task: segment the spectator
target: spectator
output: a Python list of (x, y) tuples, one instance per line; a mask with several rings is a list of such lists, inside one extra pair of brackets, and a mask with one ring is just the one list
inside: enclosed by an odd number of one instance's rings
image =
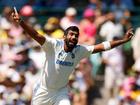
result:
[(113, 4), (110, 6), (110, 10), (115, 13), (115, 17), (116, 21), (119, 21), (123, 16), (124, 11), (128, 9), (125, 3), (124, 5), (121, 1), (122, 0), (114, 0)]
[(128, 10), (131, 11), (134, 9), (134, 1), (132, 0), (121, 0), (122, 4), (125, 4), (126, 5)]
[[(124, 70), (123, 72), (124, 66), (124, 59), (122, 53), (122, 51), (120, 47), (116, 47), (118, 48), (115, 48), (106, 52), (104, 52), (102, 53), (103, 63), (105, 63), (105, 85), (104, 85), (107, 90), (109, 94), (109, 96), (114, 95), (115, 97), (116, 93), (118, 93), (120, 85), (121, 85), (124, 77)], [(115, 40), (118, 38), (114, 38)]]
[(140, 95), (136, 98), (136, 102), (135, 105), (140, 105)]
[(94, 21), (96, 17), (95, 18), (95, 13), (93, 9), (88, 8), (88, 9), (85, 10), (83, 14), (83, 18), (80, 22), (80, 25), (79, 25), (81, 29), (80, 36), (79, 41), (80, 39), (79, 43), (86, 43), (90, 45), (94, 44), (95, 42), (96, 29), (97, 31), (96, 26), (94, 22)]
[(123, 37), (121, 36), (123, 33), (123, 29), (121, 24), (115, 22), (115, 14), (112, 12), (108, 12), (106, 15), (107, 20), (106, 18), (106, 20), (102, 25), (99, 31), (99, 35), (104, 39), (102, 40), (111, 40), (115, 37)]
[(52, 17), (48, 18), (48, 19), (44, 26), (44, 31), (49, 35), (51, 35), (51, 37), (61, 39), (63, 38), (63, 30), (60, 25), (60, 21), (59, 18), (55, 17)]
[(90, 9), (97, 10), (106, 11), (107, 9), (107, 5), (103, 2), (100, 0), (89, 0), (89, 5), (88, 3), (87, 8), (92, 8)]
[(11, 28), (11, 22), (10, 18), (9, 18), (12, 11), (13, 10), (9, 7), (5, 7), (3, 10), (3, 12), (1, 16), (0, 17), (0, 25), (1, 29), (8, 30)]
[(120, 24), (122, 24), (123, 28), (123, 32), (125, 33), (127, 29), (131, 28), (132, 26), (131, 19), (131, 15), (130, 11), (126, 10), (125, 12), (124, 10), (124, 15), (123, 16), (120, 20)]
[(70, 8), (67, 8), (65, 12), (65, 16), (61, 18), (63, 19), (60, 20), (60, 25), (64, 30), (70, 26), (78, 26), (78, 20), (76, 18), (77, 14), (77, 10), (73, 7), (68, 7)]

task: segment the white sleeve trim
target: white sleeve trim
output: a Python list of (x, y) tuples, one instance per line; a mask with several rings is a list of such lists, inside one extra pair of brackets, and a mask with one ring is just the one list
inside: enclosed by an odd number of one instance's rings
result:
[(90, 52), (92, 54), (94, 50), (94, 45), (90, 46), (87, 47), (87, 48)]
[(102, 42), (103, 45), (105, 50), (107, 50), (111, 49), (111, 45), (109, 41)]

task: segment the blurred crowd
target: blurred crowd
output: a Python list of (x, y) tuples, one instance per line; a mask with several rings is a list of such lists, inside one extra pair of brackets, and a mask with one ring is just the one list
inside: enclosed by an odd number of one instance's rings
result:
[[(20, 15), (23, 16), (24, 20), (37, 30), (40, 35), (47, 35), (51, 37), (56, 38), (62, 39), (64, 30), (68, 27), (72, 25), (78, 26), (80, 29), (79, 44), (85, 44), (92, 45), (97, 44), (103, 41), (117, 40), (123, 37), (127, 29), (133, 27), (131, 20), (132, 13), (131, 12), (135, 6), (136, 1), (130, 0), (88, 0), (88, 2), (83, 9), (81, 14), (81, 18), (79, 20), (78, 8), (70, 6), (68, 0), (26, 0), (12, 0), (1, 0), (0, 3), (4, 7), (0, 15), (0, 105), (30, 105), (31, 100), (32, 96), (32, 91), (34, 83), (38, 80), (45, 60), (45, 55), (41, 48), (39, 44), (37, 43), (30, 37), (27, 34), (17, 23), (13, 22), (11, 18), (11, 14), (13, 10), (10, 6), (16, 5), (18, 9)], [(96, 78), (100, 75), (103, 77), (104, 83), (103, 87), (107, 93), (108, 99), (106, 105), (140, 105), (140, 39), (140, 29), (138, 26), (134, 31), (134, 37), (132, 41), (111, 50), (91, 55), (91, 56), (80, 61), (72, 75), (69, 78), (69, 82), (70, 90), (69, 94), (72, 104), (73, 105), (94, 105), (93, 98), (96, 91), (94, 91), (95, 82)], [(51, 16), (46, 19), (44, 24), (40, 24), (35, 14), (34, 8), (35, 6), (39, 7), (44, 6), (55, 8), (65, 8), (64, 15), (61, 17)]]

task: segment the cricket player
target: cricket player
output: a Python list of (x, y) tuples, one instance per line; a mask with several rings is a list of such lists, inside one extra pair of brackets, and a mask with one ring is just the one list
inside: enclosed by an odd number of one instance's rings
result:
[(21, 18), (18, 13), (14, 12), (13, 11), (12, 16), (13, 20), (19, 24), (31, 37), (39, 43), (42, 48), (46, 53), (46, 60), (44, 65), (44, 69), (41, 74), (40, 80), (39, 82), (35, 84), (35, 87), (33, 91), (32, 101), (32, 105), (71, 105), (68, 94), (68, 79), (70, 75), (73, 71), (75, 67), (81, 59), (86, 58), (84, 57), (89, 57), (91, 54), (96, 53), (103, 51), (108, 50), (115, 47), (127, 42), (132, 39), (133, 33), (132, 29), (129, 29), (121, 40), (110, 41), (106, 41), (96, 45), (89, 45), (91, 46), (85, 45), (79, 45), (78, 42), (79, 32), (79, 28), (76, 26), (71, 26), (67, 28), (64, 32), (64, 38), (62, 39), (54, 39), (46, 35), (47, 36), (42, 36), (35, 30), (30, 26), (23, 20)]

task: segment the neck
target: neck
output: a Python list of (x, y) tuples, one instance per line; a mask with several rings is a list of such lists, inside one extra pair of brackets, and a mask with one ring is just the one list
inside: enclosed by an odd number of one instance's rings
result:
[(73, 48), (68, 47), (65, 43), (64, 46), (65, 53), (66, 52), (72, 52)]

